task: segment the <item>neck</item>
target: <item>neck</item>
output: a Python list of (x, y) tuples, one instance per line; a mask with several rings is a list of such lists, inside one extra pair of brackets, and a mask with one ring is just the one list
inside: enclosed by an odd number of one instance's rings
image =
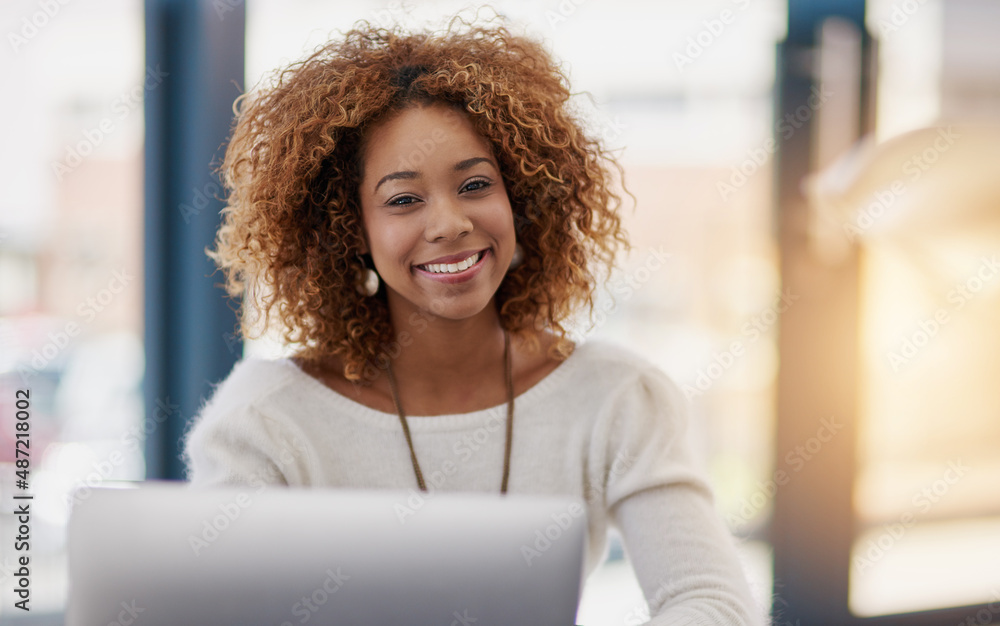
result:
[(392, 319), (399, 354), (392, 361), (392, 367), (401, 387), (418, 388), (430, 393), (439, 393), (443, 397), (455, 396), (482, 385), (484, 381), (502, 381), (504, 344), (503, 331), (495, 308), (492, 303), (477, 315), (459, 320), (450, 320), (427, 314), (408, 315), (403, 319)]

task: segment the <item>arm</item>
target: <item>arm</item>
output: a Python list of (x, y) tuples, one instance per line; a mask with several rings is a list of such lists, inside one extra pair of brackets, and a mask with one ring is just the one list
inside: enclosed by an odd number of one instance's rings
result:
[(611, 406), (607, 456), (607, 506), (613, 523), (618, 527), (649, 606), (652, 625), (659, 626), (740, 626), (761, 624), (760, 611), (755, 606), (729, 534), (714, 509), (710, 488), (695, 467), (684, 438), (688, 405), (676, 386), (659, 371), (651, 368), (637, 372), (635, 383), (623, 387)]

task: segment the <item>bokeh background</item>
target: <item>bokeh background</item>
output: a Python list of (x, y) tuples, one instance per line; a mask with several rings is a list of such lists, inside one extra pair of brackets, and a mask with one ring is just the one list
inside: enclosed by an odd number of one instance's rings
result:
[[(830, 19), (809, 28), (810, 42), (797, 42), (794, 16), (838, 3), (768, 0), (644, 1), (636, 0), (496, 1), (491, 5), (517, 29), (544, 41), (570, 77), (577, 114), (617, 152), (636, 202), (625, 218), (635, 246), (599, 296), (596, 317), (577, 323), (577, 338), (609, 337), (649, 357), (681, 384), (692, 402), (691, 442), (715, 488), (718, 512), (733, 532), (761, 610), (788, 624), (813, 597), (858, 621), (908, 613), (917, 624), (933, 611), (959, 606), (978, 620), (1000, 621), (1000, 134), (1000, 5), (993, 0), (872, 0), (860, 3), (866, 34), (846, 19)], [(142, 392), (150, 352), (148, 280), (148, 114), (143, 107), (168, 87), (173, 76), (146, 56), (148, 6), (134, 0), (10, 0), (0, 6), (0, 125), (0, 486), (0, 622), (27, 623), (13, 609), (14, 390), (32, 389), (33, 612), (57, 621), (66, 601), (66, 525), (76, 488), (163, 477), (162, 464), (150, 462), (148, 439), (182, 431), (193, 410)], [(293, 0), (204, 1), (211, 18), (245, 23), (245, 77), (233, 89), (242, 91), (362, 18), (383, 25), (438, 25), (469, 3)], [(618, 546), (585, 588), (580, 624), (636, 624), (649, 615), (624, 553)], [(217, 210), (217, 185), (194, 185), (169, 209), (184, 222)], [(241, 345), (229, 333), (187, 350), (277, 356), (289, 350), (270, 338)], [(781, 95), (800, 83), (815, 89), (803, 108), (788, 109)], [(211, 161), (189, 163), (210, 181)]]

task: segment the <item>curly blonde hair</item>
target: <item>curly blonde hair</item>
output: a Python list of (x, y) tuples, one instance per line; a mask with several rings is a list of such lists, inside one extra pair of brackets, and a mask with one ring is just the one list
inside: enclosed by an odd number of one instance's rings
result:
[(275, 73), (269, 83), (236, 101), (237, 121), (220, 171), (229, 194), (214, 249), (206, 251), (225, 274), (227, 292), (242, 299), (240, 331), (245, 338), (260, 336), (277, 318), (284, 341), (302, 345), (299, 356), (308, 362), (337, 354), (345, 363), (345, 377), (356, 382), (372, 363), (384, 367), (386, 347), (394, 342), (384, 290), (368, 298), (357, 291), (363, 236), (359, 195), (361, 150), (368, 131), (391, 115), (413, 105), (440, 102), (464, 109), (477, 131), (491, 143), (510, 200), (517, 236), (525, 252), (522, 264), (508, 273), (494, 296), (502, 326), (512, 333), (530, 334), (546, 328), (558, 338), (550, 352), (563, 358), (572, 350), (563, 323), (583, 305), (593, 314), (593, 294), (600, 270), (610, 270), (618, 249), (630, 247), (617, 214), (622, 202), (613, 177), (622, 168), (569, 111), (568, 80), (540, 44), (497, 25), (474, 25), (456, 18), (444, 31), (410, 33), (377, 27), (363, 21), (301, 61)]

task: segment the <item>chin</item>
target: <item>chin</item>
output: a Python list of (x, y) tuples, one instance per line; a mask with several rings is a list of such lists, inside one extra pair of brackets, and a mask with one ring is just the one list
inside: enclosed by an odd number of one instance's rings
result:
[(453, 297), (434, 297), (424, 293), (422, 297), (408, 298), (401, 294), (390, 294), (389, 303), (390, 310), (396, 310), (400, 320), (408, 320), (413, 313), (418, 312), (425, 317), (432, 317), (444, 320), (458, 321), (472, 318), (483, 313), (493, 302), (493, 293), (483, 295), (472, 293), (457, 294)]
[(434, 302), (430, 303), (426, 310), (436, 317), (442, 319), (457, 321), (473, 318), (482, 313), (492, 302), (492, 298), (485, 302), (470, 303), (464, 302), (460, 303), (456, 302), (447, 303), (443, 306)]

